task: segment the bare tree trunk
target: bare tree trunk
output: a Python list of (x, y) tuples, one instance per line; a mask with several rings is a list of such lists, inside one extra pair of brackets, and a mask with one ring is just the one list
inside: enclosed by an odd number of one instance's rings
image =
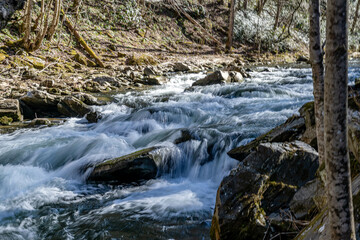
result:
[(327, 175), (327, 196), (329, 212), (329, 226), (327, 226), (332, 240), (346, 240), (350, 239), (355, 240), (355, 232), (350, 173), (350, 166), (348, 152), (347, 126), (348, 70), (348, 5), (348, 0), (327, 0), (327, 25), (326, 56), (325, 87), (324, 127), (325, 131), (325, 163)]
[(277, 9), (275, 18), (275, 22), (274, 25), (273, 30), (276, 30), (279, 24), (279, 20), (280, 14), (282, 7), (282, 2), (283, 1), (279, 0), (277, 2)]
[(230, 13), (229, 20), (229, 24), (228, 37), (226, 45), (226, 50), (227, 52), (231, 52), (231, 50), (233, 42), (233, 34), (234, 26), (235, 8), (235, 0), (231, 0)]
[(324, 110), (324, 74), (323, 55), (321, 45), (320, 20), (320, 0), (310, 0), (310, 5), (309, 13), (310, 21), (309, 40), (309, 44), (310, 60), (312, 68), (313, 83), (315, 106), (316, 132), (317, 138), (317, 142), (319, 157), (319, 161), (321, 165), (324, 161), (324, 148), (325, 150), (324, 141), (324, 116), (323, 118)]
[(351, 29), (351, 33), (353, 33), (355, 29), (357, 23), (359, 11), (360, 4), (360, 0), (357, 1), (357, 2), (355, 14), (353, 22)]
[(247, 10), (248, 0), (244, 0), (243, 5), (243, 10)]

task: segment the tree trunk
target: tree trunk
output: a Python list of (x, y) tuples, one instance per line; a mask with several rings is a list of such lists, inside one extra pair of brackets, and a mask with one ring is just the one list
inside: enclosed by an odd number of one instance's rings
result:
[(247, 10), (248, 2), (248, 0), (244, 0), (243, 5), (243, 10)]
[(323, 55), (321, 45), (320, 20), (320, 0), (310, 0), (309, 11), (310, 22), (309, 37), (309, 43), (310, 60), (312, 68), (313, 84), (313, 91), (315, 103), (315, 109), (316, 129), (317, 141), (320, 166), (324, 161), (324, 120), (323, 116), (324, 112), (324, 74)]
[(279, 24), (279, 20), (280, 14), (282, 8), (282, 4), (281, 0), (278, 0), (277, 3), (277, 9), (275, 18), (275, 22), (274, 25), (273, 30), (276, 30)]
[(357, 23), (359, 11), (360, 4), (360, 0), (357, 1), (357, 2), (355, 14), (353, 22), (351, 29), (351, 33), (353, 33), (355, 29)]
[(329, 212), (329, 226), (327, 226), (332, 240), (344, 240), (350, 239), (355, 240), (355, 233), (350, 174), (350, 166), (348, 154), (347, 140), (347, 102), (348, 92), (347, 88), (348, 82), (348, 35), (347, 31), (348, 27), (347, 21), (348, 15), (348, 0), (327, 0), (327, 28), (325, 85), (325, 107), (324, 118), (325, 140), (325, 163), (327, 175), (327, 196)]
[(231, 0), (230, 10), (229, 23), (228, 37), (226, 45), (226, 50), (227, 52), (231, 52), (231, 50), (233, 42), (233, 34), (234, 26), (235, 8), (235, 0)]

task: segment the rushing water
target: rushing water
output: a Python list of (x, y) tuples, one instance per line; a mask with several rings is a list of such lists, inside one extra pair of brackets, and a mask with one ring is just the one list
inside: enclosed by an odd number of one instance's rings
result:
[[(240, 84), (218, 85), (196, 88), (192, 91), (183, 91), (204, 74), (189, 74), (171, 77), (170, 83), (150, 90), (116, 95), (113, 103), (97, 108), (105, 116), (98, 124), (89, 124), (83, 119), (70, 119), (64, 125), (48, 128), (25, 130), (19, 130), (14, 133), (0, 136), (0, 239), (203, 239), (209, 239), (209, 232), (217, 188), (221, 180), (238, 163), (225, 155), (228, 150), (245, 143), (281, 123), (296, 112), (301, 105), (312, 99), (312, 91), (311, 70), (304, 68), (270, 68), (270, 72), (252, 72), (252, 78)], [(124, 155), (139, 149), (155, 145), (168, 147), (166, 154), (171, 156), (171, 160), (160, 164), (161, 176), (140, 185), (116, 186), (85, 183), (86, 175), (81, 170), (85, 165)], [(193, 140), (176, 145), (173, 143), (185, 129), (191, 133)], [(357, 68), (351, 68), (350, 73), (351, 82), (357, 74)]]

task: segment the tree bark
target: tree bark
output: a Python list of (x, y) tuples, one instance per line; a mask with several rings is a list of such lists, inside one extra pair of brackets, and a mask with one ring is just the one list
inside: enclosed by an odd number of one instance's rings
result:
[(279, 24), (280, 13), (282, 8), (282, 2), (283, 1), (279, 0), (277, 2), (277, 9), (275, 18), (275, 22), (274, 25), (273, 30), (276, 30)]
[(324, 162), (324, 122), (323, 113), (324, 115), (324, 74), (323, 55), (321, 45), (320, 18), (320, 0), (310, 0), (309, 11), (310, 22), (309, 39), (309, 44), (310, 60), (312, 68), (313, 84), (313, 90), (315, 106), (315, 110), (316, 130), (318, 151), (319, 155), (319, 159), (320, 165)]
[(235, 8), (235, 0), (231, 0), (230, 11), (229, 22), (228, 39), (227, 37), (226, 50), (227, 52), (231, 52), (231, 50), (233, 42), (233, 36), (234, 26)]
[(348, 78), (348, 0), (327, 0), (327, 24), (325, 87), (324, 127), (325, 131), (325, 163), (327, 175), (327, 196), (329, 212), (329, 225), (327, 226), (332, 240), (340, 240), (350, 239), (355, 240), (355, 233), (350, 174), (350, 166), (348, 154), (347, 140), (347, 104), (348, 92), (347, 92)]
[(357, 23), (359, 11), (360, 4), (360, 0), (357, 1), (357, 2), (355, 14), (351, 29), (351, 33), (353, 33), (355, 29)]

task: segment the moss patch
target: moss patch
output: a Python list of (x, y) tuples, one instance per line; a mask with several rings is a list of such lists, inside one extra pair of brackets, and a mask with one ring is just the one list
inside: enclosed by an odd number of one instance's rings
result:
[(11, 125), (9, 124), (13, 122), (13, 119), (10, 117), (4, 116), (0, 118), (0, 125)]

